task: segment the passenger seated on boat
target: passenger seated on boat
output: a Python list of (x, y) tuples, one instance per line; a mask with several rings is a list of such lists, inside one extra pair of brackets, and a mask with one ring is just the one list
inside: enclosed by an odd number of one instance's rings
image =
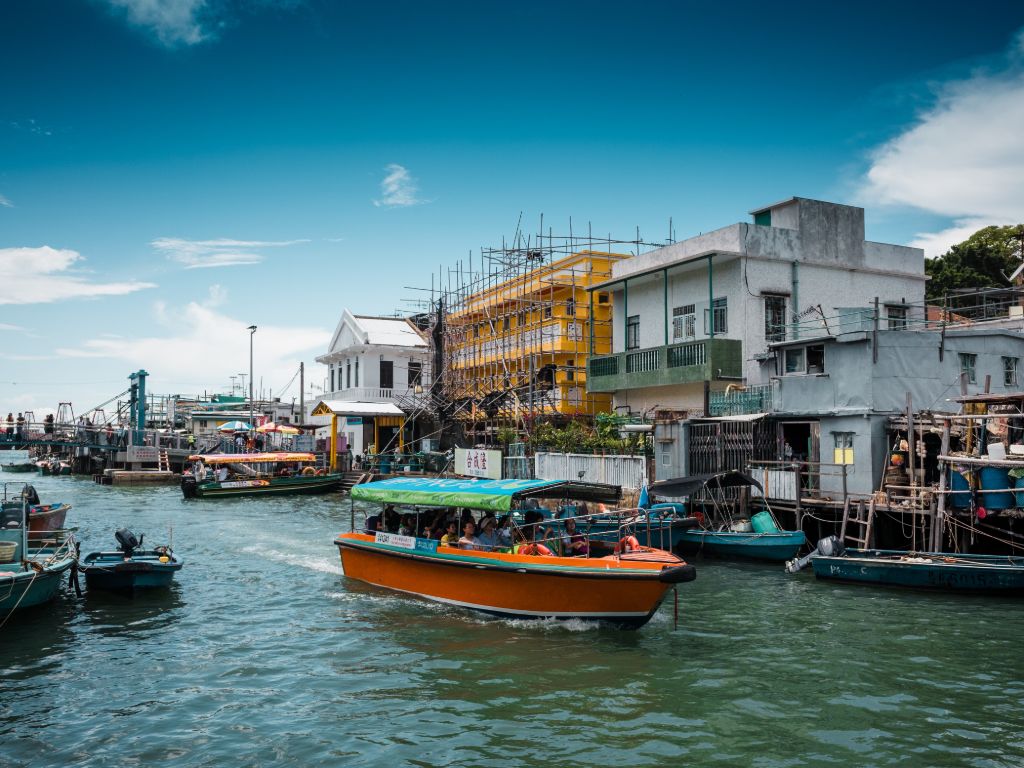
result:
[(382, 523), (380, 515), (373, 515), (366, 518), (365, 523), (365, 532), (371, 535), (375, 534), (378, 530), (382, 530)]
[(485, 517), (481, 524), (482, 531), (477, 538), (479, 547), (485, 550), (490, 551), (501, 549), (507, 546), (503, 541), (497, 530), (497, 519), (492, 515)]
[(463, 526), (463, 534), (458, 543), (459, 549), (475, 550), (482, 549), (479, 539), (475, 535), (476, 526), (472, 520), (468, 520)]
[(385, 530), (390, 533), (398, 533), (401, 523), (400, 517), (394, 508), (394, 506), (389, 504), (385, 507), (383, 517)]
[(571, 518), (565, 521), (565, 534), (562, 539), (562, 547), (563, 553), (567, 556), (585, 556), (589, 554), (589, 546), (586, 536), (582, 534), (577, 530), (575, 520)]
[(458, 547), (459, 537), (457, 523), (454, 519), (447, 522), (446, 533), (441, 537), (440, 544), (443, 546)]
[(467, 508), (462, 509), (459, 521), (459, 528), (463, 529), (467, 521), (475, 523), (475, 519), (471, 510)]
[(227, 480), (229, 473), (227, 467), (221, 467), (217, 472), (216, 478), (219, 482), (223, 482)]
[(407, 536), (416, 536), (416, 527), (412, 515), (407, 514), (402, 517), (401, 524), (399, 528), (399, 534)]

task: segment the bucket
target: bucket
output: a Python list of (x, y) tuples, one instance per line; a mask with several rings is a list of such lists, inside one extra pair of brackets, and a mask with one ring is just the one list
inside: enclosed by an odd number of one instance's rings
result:
[[(971, 501), (971, 497), (970, 493), (956, 493), (949, 496), (949, 503), (952, 508), (965, 509), (970, 507)], [(969, 491), (970, 487), (969, 483), (962, 473), (955, 471), (951, 471), (951, 491)]]
[(391, 474), (391, 463), (390, 459), (381, 458), (379, 462), (379, 469), (381, 474)]
[(1009, 476), (1009, 469), (997, 467), (982, 467), (980, 472), (981, 498), (981, 505), (990, 511), (1003, 510), (1014, 506), (1014, 494), (1006, 489), (1012, 486)]
[(18, 545), (16, 542), (8, 542), (0, 542), (0, 563), (13, 563), (15, 559), (15, 555), (17, 551)]
[(751, 521), (747, 519), (734, 520), (730, 525), (730, 532), (748, 533), (753, 531), (753, 529)]
[(757, 533), (777, 533), (781, 532), (770, 513), (766, 511), (762, 511), (752, 516), (750, 521), (753, 531)]

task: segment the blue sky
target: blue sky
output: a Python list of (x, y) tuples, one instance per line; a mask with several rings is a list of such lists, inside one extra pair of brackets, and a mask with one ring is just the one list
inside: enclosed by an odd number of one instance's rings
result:
[(256, 323), (256, 375), (279, 394), (302, 359), (311, 367), (310, 381), (324, 378), (312, 358), (324, 350), (342, 309), (383, 314), (407, 307), (408, 285), (429, 285), (431, 272), (512, 234), (521, 211), (530, 230), (541, 215), (559, 231), (587, 226), (622, 238), (665, 239), (671, 216), (678, 239), (746, 218), (748, 209), (796, 194), (865, 205), (870, 239), (919, 244), (933, 254), (979, 226), (1021, 218), (1024, 191), (1024, 4), (1009, 2), (884, 3), (845, 5), (797, 2), (774, 8), (760, 3), (352, 3), (201, 0), (11, 0), (0, 12), (0, 409), (45, 411), (64, 399), (89, 408), (125, 388), (129, 371), (146, 366), (156, 391), (191, 393), (225, 388), (229, 376), (248, 369), (248, 324)]

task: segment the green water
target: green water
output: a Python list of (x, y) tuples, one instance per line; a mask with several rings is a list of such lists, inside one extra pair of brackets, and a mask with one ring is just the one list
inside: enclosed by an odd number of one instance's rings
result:
[(345, 581), (331, 537), (349, 526), (349, 504), (339, 497), (184, 502), (176, 488), (115, 489), (72, 478), (33, 479), (45, 502), (69, 500), (85, 551), (112, 548), (114, 528), (127, 525), (159, 544), (173, 525), (173, 547), (187, 562), (173, 590), (143, 598), (63, 597), (54, 605), (17, 616), (0, 631), (0, 766), (440, 766), (685, 766), (1017, 766), (1024, 765), (1024, 602), (911, 593), (819, 583), (809, 574), (786, 576), (781, 567), (698, 561), (698, 581), (680, 587), (680, 625), (674, 629), (670, 602), (638, 633), (578, 625), (493, 620)]

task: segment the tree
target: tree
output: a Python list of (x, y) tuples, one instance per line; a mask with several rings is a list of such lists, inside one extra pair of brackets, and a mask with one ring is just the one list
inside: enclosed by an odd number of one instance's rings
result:
[(959, 289), (995, 287), (1009, 287), (1009, 277), (1024, 259), (1024, 225), (991, 226), (978, 230), (966, 240), (951, 247), (945, 254), (926, 261), (925, 270), (929, 278), (926, 292), (928, 301), (939, 302), (947, 295)]

